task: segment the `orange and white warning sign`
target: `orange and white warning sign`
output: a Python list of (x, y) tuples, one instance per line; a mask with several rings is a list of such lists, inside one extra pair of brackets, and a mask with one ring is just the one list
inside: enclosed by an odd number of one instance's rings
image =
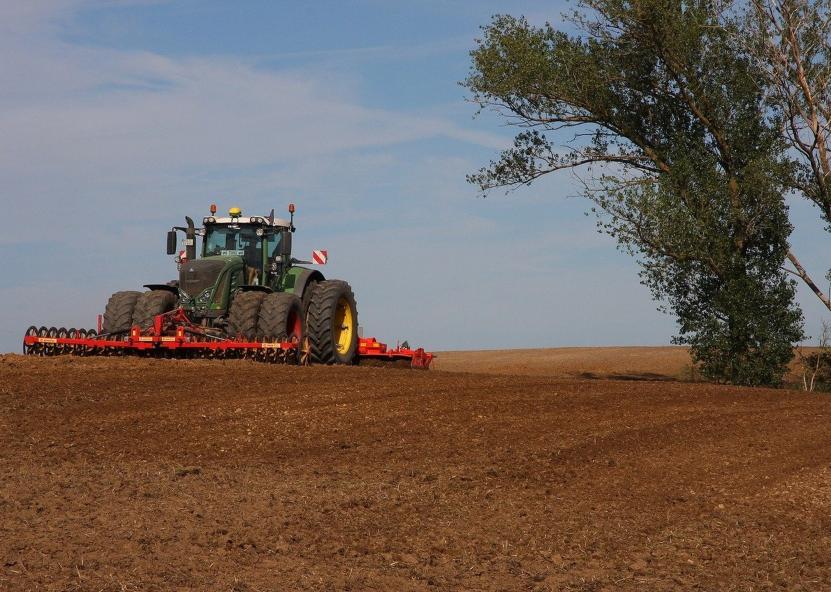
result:
[(315, 264), (324, 265), (327, 263), (328, 257), (328, 250), (314, 250), (312, 258)]

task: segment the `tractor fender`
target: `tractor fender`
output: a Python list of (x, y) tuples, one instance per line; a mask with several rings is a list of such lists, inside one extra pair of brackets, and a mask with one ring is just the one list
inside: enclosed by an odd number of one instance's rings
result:
[(274, 290), (267, 286), (255, 285), (243, 285), (238, 288), (239, 292), (254, 292), (259, 291), (261, 292), (270, 293)]
[(307, 286), (313, 283), (315, 283), (326, 280), (320, 271), (301, 268), (293, 268), (300, 271), (299, 273), (293, 274), (295, 279), (292, 287), (285, 290), (294, 294), (298, 297), (302, 299)]
[(172, 286), (168, 284), (146, 284), (142, 286), (150, 290), (162, 290), (167, 291), (173, 294), (178, 298), (179, 296), (179, 291), (178, 286)]

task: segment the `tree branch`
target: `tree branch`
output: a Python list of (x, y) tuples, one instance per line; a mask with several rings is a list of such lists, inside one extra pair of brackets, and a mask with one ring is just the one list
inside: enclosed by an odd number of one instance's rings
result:
[(787, 258), (794, 266), (796, 271), (787, 270), (791, 273), (800, 277), (816, 295), (829, 310), (831, 310), (831, 300), (815, 283), (796, 257), (790, 248), (787, 253)]

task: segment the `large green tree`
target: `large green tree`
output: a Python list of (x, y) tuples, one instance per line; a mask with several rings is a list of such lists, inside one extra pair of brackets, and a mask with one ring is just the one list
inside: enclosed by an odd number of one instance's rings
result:
[(802, 338), (802, 314), (793, 302), (795, 287), (782, 270), (791, 229), (783, 196), (793, 174), (776, 119), (771, 117), (758, 83), (760, 73), (727, 15), (730, 5), (724, 2), (651, 0), (584, 0), (570, 20), (578, 32), (572, 35), (551, 25), (535, 28), (522, 18), (495, 16), (472, 54), (472, 71), (465, 83), (482, 108), (494, 108), (520, 130), (512, 147), (469, 179), (485, 191), (498, 187), (517, 187), (564, 168), (591, 167), (584, 194), (595, 203), (599, 227), (616, 238), (621, 247), (637, 256), (642, 266), (641, 278), (658, 300), (679, 319), (678, 343), (689, 345), (704, 374), (712, 379), (740, 384), (775, 384), (780, 382), (792, 355), (792, 344)]

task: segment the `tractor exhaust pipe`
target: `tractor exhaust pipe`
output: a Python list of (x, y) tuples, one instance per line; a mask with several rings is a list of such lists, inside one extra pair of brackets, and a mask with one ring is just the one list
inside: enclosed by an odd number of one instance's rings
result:
[(188, 261), (194, 261), (196, 258), (196, 235), (194, 223), (190, 217), (185, 217), (187, 225), (185, 247), (186, 245), (186, 257)]

